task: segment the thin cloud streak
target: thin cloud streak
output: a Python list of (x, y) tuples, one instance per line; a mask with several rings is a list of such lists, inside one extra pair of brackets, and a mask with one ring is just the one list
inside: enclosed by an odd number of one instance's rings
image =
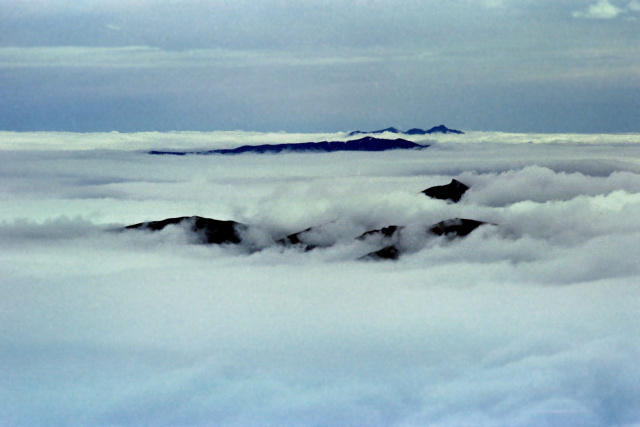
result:
[[(501, 79), (513, 82), (540, 81), (568, 81), (576, 79), (612, 77), (621, 78), (635, 76), (640, 68), (640, 63), (636, 60), (639, 48), (600, 48), (584, 48), (544, 53), (543, 57), (534, 55), (524, 62), (507, 52), (502, 55), (494, 55), (490, 58), (477, 55), (473, 49), (446, 52), (441, 49), (428, 51), (421, 50), (415, 51), (368, 50), (332, 52), (307, 52), (293, 53), (282, 51), (245, 51), (222, 49), (193, 49), (172, 51), (146, 46), (104, 47), (63, 46), (59, 47), (0, 47), (0, 68), (8, 69), (23, 68), (90, 68), (95, 69), (146, 68), (163, 69), (180, 68), (184, 69), (201, 68), (295, 67), (334, 67), (373, 64), (404, 64), (411, 67), (424, 66), (431, 68), (426, 73), (441, 73), (433, 65), (437, 64), (442, 69), (451, 68), (448, 73), (461, 74), (460, 78), (494, 80), (500, 75)], [(462, 70), (456, 68), (457, 57), (468, 56), (467, 66)], [(558, 70), (559, 64), (564, 64), (564, 69)]]
[(326, 66), (365, 63), (381, 61), (385, 58), (378, 56), (336, 56), (308, 55), (300, 56), (283, 52), (243, 51), (234, 51), (223, 49), (192, 49), (181, 51), (170, 51), (146, 46), (104, 47), (62, 46), (60, 47), (8, 47), (0, 48), (0, 68), (92, 67), (105, 68), (181, 68), (204, 67), (244, 67), (267, 66)]

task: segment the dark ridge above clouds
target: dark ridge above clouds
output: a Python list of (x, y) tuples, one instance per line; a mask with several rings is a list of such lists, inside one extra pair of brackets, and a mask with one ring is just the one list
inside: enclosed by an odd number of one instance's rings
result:
[(424, 135), (436, 133), (449, 134), (464, 134), (464, 132), (457, 130), (448, 128), (444, 125), (440, 125), (432, 127), (428, 130), (424, 130), (419, 128), (413, 128), (406, 131), (402, 131), (394, 127), (373, 131), (362, 131), (358, 130), (350, 132), (348, 135), (351, 136), (362, 134), (381, 134), (386, 132), (393, 133), (409, 135)]
[(210, 244), (241, 243), (241, 238), (240, 233), (244, 231), (248, 228), (246, 225), (232, 221), (224, 221), (197, 216), (170, 218), (164, 220), (139, 223), (124, 227), (127, 229), (145, 229), (153, 231), (159, 231), (170, 225), (178, 225), (187, 224), (191, 232), (199, 234), (202, 243)]
[(430, 197), (443, 200), (450, 200), (456, 203), (461, 199), (463, 195), (469, 188), (468, 186), (457, 180), (453, 179), (450, 183), (446, 185), (438, 186), (431, 187), (422, 191), (423, 194)]
[(262, 154), (269, 153), (294, 152), (325, 152), (348, 151), (369, 151), (373, 152), (400, 149), (420, 149), (428, 147), (428, 145), (422, 145), (400, 138), (394, 140), (377, 138), (369, 136), (355, 140), (347, 141), (329, 141), (298, 143), (270, 144), (256, 145), (246, 145), (231, 149), (220, 149), (204, 151), (160, 151), (154, 150), (149, 152), (149, 154), (156, 155), (178, 155), (195, 154), (202, 155), (256, 153)]
[[(242, 244), (250, 252), (259, 251), (273, 246), (294, 247), (307, 251), (319, 248), (327, 248), (336, 244), (338, 240), (364, 243), (365, 254), (357, 259), (398, 259), (402, 254), (415, 251), (410, 242), (420, 235), (425, 239), (431, 236), (444, 236), (448, 238), (465, 237), (477, 228), (488, 223), (471, 219), (455, 217), (430, 225), (421, 224), (417, 227), (402, 225), (391, 225), (377, 229), (368, 230), (358, 236), (351, 227), (342, 227), (337, 234), (330, 229), (339, 221), (310, 227), (279, 239), (278, 233), (263, 227), (196, 216), (183, 216), (156, 221), (143, 222), (124, 227), (124, 229), (136, 229), (152, 231), (159, 231), (168, 226), (178, 226), (189, 233), (191, 242), (206, 244)], [(469, 187), (455, 179), (447, 186), (432, 187), (422, 192), (428, 197), (449, 199), (453, 196), (455, 203)], [(455, 194), (451, 195), (445, 191), (453, 189)], [(435, 190), (437, 194), (430, 194), (430, 190)]]
[[(0, 338), (0, 424), (13, 426), (142, 425), (258, 425), (271, 426), (316, 425), (531, 426), (640, 426), (640, 331), (638, 327), (640, 268), (640, 135), (514, 134), (469, 131), (466, 135), (405, 136), (393, 133), (347, 137), (348, 129), (380, 129), (384, 124), (425, 123), (417, 119), (390, 120), (372, 125), (331, 125), (344, 131), (319, 134), (250, 131), (110, 133), (96, 134), (0, 132), (0, 188), (5, 202), (0, 216), (1, 317), (3, 328)], [(368, 136), (433, 144), (427, 149), (368, 152), (249, 154), (237, 156), (149, 156), (149, 150), (201, 151), (247, 145), (359, 139)], [(432, 198), (422, 190), (446, 186), (454, 179), (470, 187), (458, 201)], [(394, 110), (385, 104), (381, 115)]]
[[(323, 226), (311, 227), (277, 240), (269, 237), (260, 244), (254, 238), (259, 235), (271, 236), (270, 230), (262, 230), (257, 226), (196, 216), (185, 216), (155, 221), (151, 221), (125, 226), (122, 230), (133, 229), (154, 231), (160, 231), (169, 226), (178, 226), (189, 233), (192, 243), (207, 244), (242, 244), (251, 252), (259, 251), (273, 246), (288, 247), (296, 247), (306, 252), (319, 248), (326, 248), (334, 245)], [(345, 238), (365, 243), (366, 254), (357, 259), (389, 259), (396, 260), (404, 253), (413, 251), (407, 247), (407, 240), (415, 239), (415, 228), (405, 234), (406, 226), (391, 225), (380, 229), (369, 230), (358, 236), (350, 235), (346, 230)], [(419, 228), (424, 239), (434, 236), (443, 236), (451, 239), (465, 237), (482, 225), (488, 224), (493, 225), (486, 222), (463, 218), (451, 218), (428, 226), (423, 226)]]

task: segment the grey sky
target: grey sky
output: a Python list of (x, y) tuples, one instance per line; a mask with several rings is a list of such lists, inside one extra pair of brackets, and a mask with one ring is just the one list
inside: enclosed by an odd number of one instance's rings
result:
[(533, 132), (627, 132), (640, 130), (640, 6), (637, 0), (552, 0), (350, 1), (190, 1), (144, 0), (133, 2), (84, 0), (79, 2), (44, 0), (25, 1), (4, 0), (0, 13), (0, 128), (7, 130), (134, 131), (143, 130), (201, 130), (332, 131), (364, 128), (429, 126), (441, 123), (463, 129)]

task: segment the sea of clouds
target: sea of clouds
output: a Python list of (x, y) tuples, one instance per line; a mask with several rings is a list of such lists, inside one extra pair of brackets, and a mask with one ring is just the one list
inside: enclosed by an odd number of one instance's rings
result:
[[(408, 426), (640, 426), (640, 135), (533, 135), (472, 132), (459, 136), (410, 137), (431, 147), (421, 150), (220, 156), (150, 156), (146, 150), (232, 148), (237, 145), (344, 139), (345, 134), (268, 134), (247, 132), (104, 134), (31, 133), (0, 132), (0, 403), (0, 425), (161, 425), (278, 426), (297, 425)], [(308, 252), (278, 246), (251, 253), (238, 247), (196, 245), (182, 227), (168, 227), (161, 232), (121, 231), (123, 225), (191, 214), (255, 225), (275, 238), (323, 224), (335, 245)], [(362, 249), (352, 236), (391, 224), (420, 226), (455, 217), (473, 218), (498, 225), (480, 228), (465, 239), (452, 240), (415, 233), (412, 249), (396, 262), (357, 261)], [(472, 187), (458, 204), (429, 199), (420, 190), (449, 182), (453, 177)]]

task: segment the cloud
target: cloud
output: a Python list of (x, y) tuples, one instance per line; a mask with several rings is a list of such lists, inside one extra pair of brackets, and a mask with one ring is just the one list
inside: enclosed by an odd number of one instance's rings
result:
[(297, 53), (253, 50), (206, 49), (166, 50), (154, 47), (142, 46), (108, 47), (57, 46), (53, 47), (0, 47), (0, 68), (96, 67), (111, 69), (124, 68), (171, 68), (226, 67), (285, 66), (333, 66), (363, 64), (383, 61), (386, 57), (378, 52), (361, 52), (355, 55), (335, 53)]
[[(42, 156), (52, 155), (59, 156), (66, 151), (71, 156), (80, 156), (81, 151), (103, 150), (115, 152), (161, 150), (204, 151), (216, 149), (233, 148), (243, 145), (258, 145), (268, 143), (278, 144), (308, 142), (322, 140), (332, 140), (358, 139), (357, 135), (349, 138), (346, 133), (355, 129), (348, 128), (341, 132), (308, 133), (302, 132), (263, 132), (252, 130), (218, 131), (126, 132), (90, 132), (86, 133), (66, 132), (24, 132), (0, 131), (0, 149), (9, 156), (22, 155), (31, 155), (38, 159), (42, 158), (35, 151), (51, 152)], [(425, 144), (435, 144), (434, 148), (440, 152), (444, 148), (448, 152), (474, 150), (478, 142), (485, 144), (501, 144), (508, 152), (515, 145), (529, 144), (534, 145), (545, 144), (548, 149), (556, 151), (570, 150), (576, 143), (585, 146), (585, 153), (593, 154), (593, 150), (600, 150), (611, 145), (625, 150), (624, 145), (630, 150), (640, 141), (640, 133), (620, 133), (616, 134), (596, 133), (520, 133), (491, 131), (487, 132), (464, 129), (466, 134), (460, 135), (451, 134), (431, 135), (428, 140), (421, 136), (404, 135), (403, 138)], [(528, 150), (524, 146), (517, 150)], [(616, 160), (625, 160), (623, 156)], [(10, 168), (10, 161), (5, 165)]]
[[(479, 176), (474, 174), (462, 174), (461, 179), (474, 183), (474, 190), (466, 196), (469, 201), (495, 206), (507, 206), (511, 204), (522, 202), (523, 189), (525, 189), (528, 201), (543, 203), (553, 201), (568, 201), (583, 195), (595, 196), (606, 195), (622, 190), (631, 193), (640, 193), (640, 185), (636, 182), (637, 174), (625, 172), (614, 172), (603, 177), (597, 176), (589, 176), (591, 171), (573, 172), (575, 173), (555, 172), (548, 168), (536, 166), (528, 166), (520, 170), (513, 170), (497, 174), (484, 174)], [(483, 187), (490, 184), (491, 188)]]
[(600, 19), (612, 19), (624, 14), (631, 10), (636, 10), (637, 2), (631, 2), (626, 9), (618, 7), (613, 4), (608, 0), (600, 0), (596, 3), (591, 5), (584, 11), (577, 11), (573, 12), (573, 18)]
[[(637, 324), (640, 196), (637, 135), (537, 135), (470, 132), (457, 139), (443, 135), (427, 150), (408, 152), (159, 157), (143, 154), (149, 148), (211, 147), (345, 137), (343, 133), (315, 135), (243, 132), (110, 134), (16, 133), (2, 133), (0, 245), (0, 417), (7, 425), (471, 425), (633, 425), (640, 422), (640, 330)], [(252, 253), (234, 248), (194, 244), (184, 229), (172, 226), (159, 233), (110, 231), (119, 226), (141, 221), (193, 214), (250, 223), (275, 233), (288, 233), (323, 223), (335, 246), (308, 252), (275, 247)], [(355, 262), (362, 247), (349, 237), (363, 230), (397, 223), (415, 226), (457, 216), (488, 220), (500, 226), (480, 228), (463, 240), (428, 238), (414, 231), (417, 245), (397, 262)], [(454, 177), (472, 186), (458, 205), (429, 199), (419, 194), (424, 188), (449, 182)]]

